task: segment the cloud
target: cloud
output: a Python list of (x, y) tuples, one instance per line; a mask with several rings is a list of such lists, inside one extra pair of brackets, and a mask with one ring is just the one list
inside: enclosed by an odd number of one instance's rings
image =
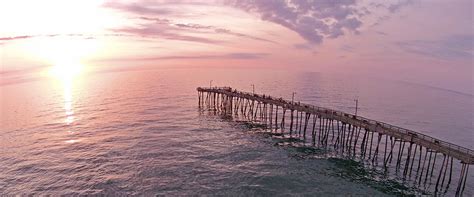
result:
[(0, 41), (9, 41), (13, 40), (26, 39), (34, 37), (35, 36), (24, 35), (22, 36), (6, 37), (0, 37)]
[(213, 30), (217, 33), (219, 33), (231, 35), (239, 37), (251, 39), (261, 41), (273, 43), (277, 43), (277, 42), (270, 40), (262, 38), (249, 35), (240, 33), (234, 32), (230, 30), (222, 28), (216, 28)]
[(41, 37), (46, 37), (50, 38), (59, 37), (79, 37), (85, 39), (94, 39), (99, 36), (103, 36), (107, 37), (114, 36), (114, 37), (121, 36), (128, 36), (124, 34), (49, 34), (43, 35), (37, 34), (39, 35), (25, 35), (9, 37), (0, 37), (0, 41), (6, 41), (0, 44), (6, 44), (6, 42), (10, 41), (26, 39), (31, 39)]
[(398, 12), (399, 11), (404, 7), (406, 7), (413, 4), (414, 2), (414, 0), (399, 0), (395, 3), (391, 3), (387, 1), (383, 2), (385, 1), (370, 2), (369, 5), (370, 7), (379, 9), (383, 8), (386, 9), (392, 13)]
[(306, 50), (314, 48), (313, 47), (312, 45), (305, 43), (301, 43), (297, 44), (294, 44), (293, 47), (297, 49), (302, 49)]
[[(407, 7), (413, 4), (414, 2), (414, 0), (399, 0), (399, 1), (395, 3), (379, 2), (373, 2), (369, 3), (370, 9), (375, 9), (379, 10), (382, 9), (386, 9), (389, 13), (390, 14), (394, 14), (401, 11), (404, 7)], [(373, 27), (379, 25), (383, 22), (391, 18), (389, 14), (388, 16), (386, 12), (385, 14), (387, 15), (378, 16), (376, 19), (376, 21), (370, 26)]]
[(206, 38), (193, 36), (185, 35), (178, 31), (179, 27), (172, 26), (170, 21), (167, 19), (154, 18), (144, 17), (139, 18), (146, 21), (152, 21), (150, 22), (141, 24), (136, 27), (126, 27), (111, 29), (110, 30), (114, 32), (126, 33), (146, 37), (155, 37), (172, 40), (178, 40), (183, 41), (196, 42), (210, 44), (219, 43), (220, 41), (210, 39)]
[(392, 4), (391, 4), (386, 8), (392, 13), (394, 13), (398, 11), (402, 8), (412, 4), (415, 1), (411, 0), (401, 0), (396, 3)]
[(406, 52), (411, 53), (417, 54), (440, 59), (444, 60), (461, 59), (470, 59), (474, 58), (474, 35), (455, 35), (436, 40), (417, 40), (397, 42), (396, 43), (400, 48)]
[(106, 2), (101, 6), (108, 8), (123, 10), (134, 13), (142, 14), (146, 15), (147, 14), (153, 14), (151, 15), (160, 14), (168, 14), (173, 13), (171, 10), (159, 7), (155, 7), (148, 5), (150, 4), (138, 3), (130, 3), (126, 4), (117, 2), (109, 1), (110, 2)]
[(267, 53), (231, 53), (224, 56), (228, 59), (260, 59), (268, 55)]
[(206, 38), (186, 35), (179, 33), (174, 32), (170, 31), (174, 28), (167, 26), (169, 25), (158, 25), (160, 24), (151, 25), (147, 24), (149, 25), (143, 25), (140, 27), (126, 27), (122, 28), (110, 29), (111, 31), (125, 33), (147, 37), (155, 37), (172, 40), (187, 41), (192, 42), (196, 42), (208, 44), (212, 44), (221, 43), (222, 41), (215, 40)]
[[(49, 34), (47, 35), (25, 35), (9, 37), (0, 37), (0, 41), (5, 41), (5, 42), (17, 40), (29, 39), (39, 37), (53, 37), (62, 36), (59, 34)], [(64, 36), (84, 36), (81, 34), (64, 34), (66, 35), (61, 35)]]
[(206, 55), (187, 55), (165, 56), (159, 56), (145, 57), (141, 57), (135, 58), (137, 57), (125, 58), (118, 58), (103, 60), (106, 61), (146, 61), (167, 60), (171, 60), (176, 59), (180, 60), (185, 59), (237, 59), (241, 60), (260, 59), (265, 57), (269, 55), (268, 53), (228, 53), (228, 54)]
[[(226, 0), (226, 4), (246, 11), (252, 13), (259, 15), (262, 20), (269, 21), (283, 26), (297, 33), (306, 40), (313, 44), (321, 44), (325, 38), (336, 38), (345, 34), (346, 31), (358, 33), (358, 28), (363, 24), (357, 16), (361, 13), (356, 9), (356, 0), (339, 0), (335, 1), (331, 0)], [(363, 13), (371, 13), (368, 10)]]
[(340, 48), (340, 50), (347, 52), (354, 52), (354, 47), (353, 47), (349, 45), (342, 45)]
[(258, 37), (245, 34), (241, 33), (235, 32), (231, 30), (224, 28), (217, 27), (209, 25), (204, 25), (193, 23), (173, 23), (171, 20), (167, 19), (156, 18), (144, 17), (140, 17), (140, 19), (157, 22), (159, 24), (163, 25), (167, 25), (171, 27), (176, 27), (188, 30), (196, 30), (197, 32), (204, 33), (214, 33), (230, 35), (234, 36), (239, 37), (261, 41), (273, 43), (277, 43), (277, 42), (270, 40)]

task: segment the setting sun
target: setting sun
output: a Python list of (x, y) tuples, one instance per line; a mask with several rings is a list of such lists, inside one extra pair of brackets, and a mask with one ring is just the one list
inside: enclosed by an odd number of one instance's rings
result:
[(85, 67), (84, 61), (97, 51), (98, 45), (97, 41), (93, 39), (73, 38), (67, 37), (66, 37), (52, 39), (46, 38), (39, 38), (30, 44), (30, 52), (36, 56), (48, 65), (49, 65), (48, 74), (49, 75), (63, 80), (73, 78), (86, 70)]
[(71, 79), (76, 76), (80, 74), (83, 69), (83, 65), (77, 62), (62, 62), (52, 67), (50, 71), (50, 74), (55, 77), (63, 80), (67, 80)]

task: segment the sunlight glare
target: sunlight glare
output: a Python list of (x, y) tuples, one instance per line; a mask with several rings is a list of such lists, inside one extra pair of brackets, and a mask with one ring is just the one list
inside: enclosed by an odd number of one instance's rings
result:
[(46, 62), (51, 65), (50, 69), (48, 71), (50, 76), (63, 81), (67, 80), (71, 80), (81, 74), (85, 72), (86, 68), (83, 62), (97, 51), (98, 47), (98, 42), (94, 39), (72, 38), (65, 37), (60, 38), (50, 39), (43, 39), (38, 42), (40, 43), (35, 43), (32, 48), (35, 46), (38, 48), (34, 53), (41, 57)]
[(72, 80), (72, 79), (80, 74), (83, 68), (82, 64), (81, 64), (77, 62), (72, 62), (66, 63), (68, 62), (64, 62), (62, 63), (58, 63), (51, 68), (50, 73), (50, 74), (56, 78), (60, 79), (63, 81), (67, 81)]

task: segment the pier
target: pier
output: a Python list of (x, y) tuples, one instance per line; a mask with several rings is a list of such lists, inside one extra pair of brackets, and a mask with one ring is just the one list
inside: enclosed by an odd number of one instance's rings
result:
[[(428, 190), (433, 190), (435, 194), (445, 194), (450, 190), (457, 196), (461, 196), (465, 189), (470, 165), (474, 164), (474, 151), (464, 147), (431, 137), (421, 133), (382, 122), (343, 112), (322, 107), (287, 100), (266, 95), (238, 91), (229, 87), (201, 88), (197, 88), (199, 107), (218, 112), (224, 115), (235, 117), (242, 117), (249, 121), (263, 125), (266, 130), (276, 135), (299, 141), (302, 145), (330, 149), (343, 157), (357, 158), (367, 164), (384, 169), (395, 169), (394, 173), (414, 186)], [(457, 180), (456, 188), (449, 186)]]

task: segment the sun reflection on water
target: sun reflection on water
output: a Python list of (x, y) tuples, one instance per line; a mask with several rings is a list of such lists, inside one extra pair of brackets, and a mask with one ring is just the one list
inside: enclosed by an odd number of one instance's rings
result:
[(76, 83), (79, 79), (80, 71), (80, 66), (76, 65), (70, 66), (71, 64), (62, 66), (56, 66), (52, 67), (50, 71), (51, 75), (54, 79), (54, 83), (61, 86), (63, 91), (62, 93), (63, 99), (62, 97), (63, 103), (63, 113), (65, 114), (62, 121), (66, 130), (67, 134), (66, 138), (65, 143), (76, 143), (80, 141), (79, 139), (74, 139), (76, 132), (74, 125), (77, 121), (75, 116), (74, 107), (74, 92)]
[(72, 124), (74, 121), (74, 114), (72, 100), (72, 80), (67, 80), (69, 81), (65, 81), (63, 85), (64, 85), (64, 107), (66, 116), (65, 123), (68, 125)]
[[(64, 103), (65, 117), (64, 122), (66, 125), (67, 131), (71, 136), (71, 138), (75, 138), (73, 136), (75, 133), (74, 129), (73, 124), (75, 120), (73, 105), (73, 78), (69, 78), (65, 80), (64, 79), (62, 80), (63, 84), (63, 90)], [(66, 143), (75, 143), (79, 141), (80, 140), (74, 139), (69, 139), (64, 142)]]

